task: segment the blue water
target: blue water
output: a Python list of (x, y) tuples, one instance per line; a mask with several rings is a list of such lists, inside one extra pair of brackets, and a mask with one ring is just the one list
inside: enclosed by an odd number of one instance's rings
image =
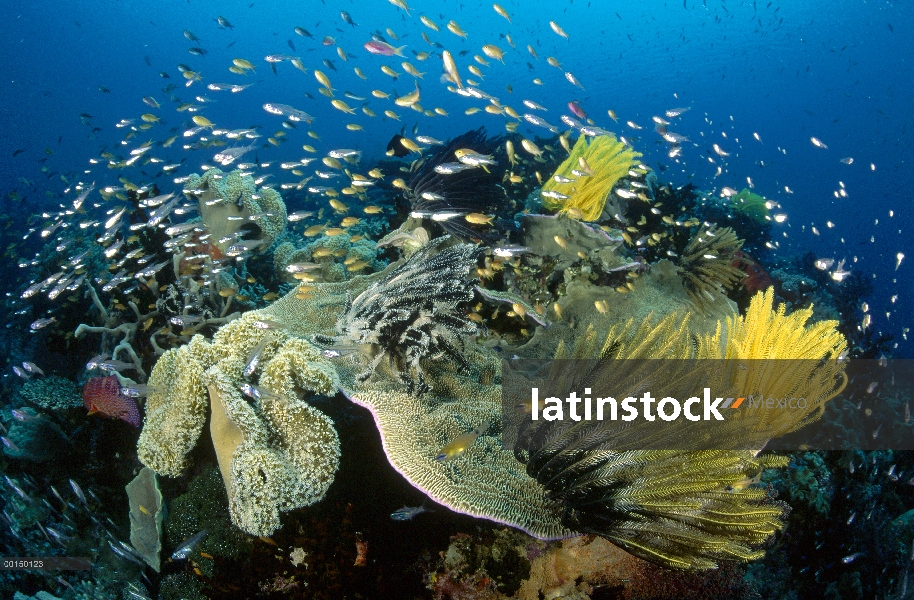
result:
[[(354, 146), (370, 157), (379, 156), (391, 134), (420, 122), (419, 133), (443, 139), (483, 124), (496, 134), (506, 118), (482, 113), (467, 117), (462, 110), (480, 103), (451, 94), (439, 82), (441, 60), (417, 61), (411, 51), (433, 51), (420, 36), (423, 31), (452, 51), (464, 73), (483, 43), (493, 43), (505, 50), (505, 66), (491, 59), (481, 88), (522, 112), (524, 97), (549, 107), (546, 118), (555, 124), (567, 101), (577, 99), (596, 123), (629, 138), (651, 166), (668, 165), (663, 178), (708, 189), (745, 187), (749, 176), (757, 192), (780, 203), (789, 219), (774, 232), (782, 252), (816, 251), (817, 256), (844, 258), (851, 269), (873, 278), (874, 292), (869, 301), (875, 330), (895, 336), (899, 355), (911, 354), (901, 331), (910, 325), (910, 258), (895, 272), (896, 253), (905, 252), (911, 216), (908, 190), (912, 189), (910, 118), (914, 82), (906, 76), (914, 49), (914, 10), (898, 2), (640, 2), (503, 2), (514, 23), (497, 15), (488, 3), (411, 2), (412, 18), (388, 2), (339, 2), (37, 3), (12, 0), (0, 7), (3, 78), (0, 97), (0, 187), (4, 212), (30, 214), (57, 205), (65, 185), (58, 175), (76, 176), (102, 148), (115, 151), (125, 132), (113, 124), (152, 111), (164, 119), (136, 140), (164, 140), (170, 128), (189, 122), (190, 113), (176, 113), (161, 88), (176, 83), (174, 94), (187, 103), (200, 93), (216, 101), (202, 111), (216, 125), (232, 128), (263, 125), (264, 138), (280, 127), (280, 119), (261, 110), (264, 102), (288, 103), (315, 116), (314, 130), (322, 137), (317, 150)], [(403, 121), (344, 114), (329, 106), (310, 71), (317, 67), (329, 75), (336, 89), (367, 97), (378, 115), (390, 104), (370, 97), (372, 88), (402, 95), (413, 89), (413, 77), (403, 73), (396, 83), (378, 70), (383, 63), (400, 70), (398, 57), (371, 56), (361, 47), (375, 30), (406, 50), (408, 60), (422, 72), (422, 105), (447, 109), (451, 116), (431, 119), (395, 106)], [(669, 160), (649, 118), (675, 106), (692, 108), (669, 128), (695, 141), (678, 161)], [(258, 150), (259, 160), (298, 160), (301, 144), (313, 142), (302, 130), (289, 132), (290, 144)], [(212, 156), (181, 150), (179, 141), (154, 153), (168, 162), (188, 159), (177, 175), (193, 172)], [(310, 72), (305, 75), (285, 61), (274, 75), (261, 57), (271, 53), (300, 55)], [(587, 87), (583, 91), (567, 83), (561, 70), (546, 65), (546, 56), (554, 56)], [(227, 72), (233, 58), (252, 60), (257, 73), (243, 77)], [(255, 83), (239, 94), (205, 90), (206, 83)], [(181, 62), (202, 73), (203, 81), (188, 88), (176, 67)], [(195, 32), (208, 56), (190, 56), (183, 29)], [(346, 62), (320, 40), (329, 34), (352, 57)], [(443, 28), (453, 18), (469, 34), (465, 41)], [(123, 174), (98, 168), (87, 179), (104, 181)], [(431, 17), (442, 29), (438, 34), (418, 22), (419, 13)], [(549, 29), (548, 20), (556, 20), (571, 37), (564, 40)], [(97, 133), (79, 121), (80, 113), (92, 114)], [(149, 94), (163, 107), (154, 111), (140, 101)], [(339, 10), (347, 10), (358, 26), (352, 27), (341, 20)], [(220, 29), (214, 18), (226, 16), (235, 29)], [(723, 160), (711, 151), (713, 142), (731, 154)], [(360, 123), (365, 131), (347, 132), (343, 123)], [(305, 27), (315, 39), (295, 35), (294, 26)], [(5, 196), (18, 190), (26, 201), (10, 202)], [(354, 65), (370, 76), (367, 82), (355, 77)], [(547, 133), (522, 123), (521, 133)], [(828, 150), (811, 145), (812, 135), (824, 141)], [(718, 178), (709, 156), (725, 167)], [(323, 58), (332, 60), (339, 73), (320, 64)], [(633, 131), (624, 124), (629, 119), (645, 129)], [(537, 50), (539, 61), (526, 52), (527, 43)], [(511, 34), (517, 49), (511, 49), (503, 34)], [(607, 117), (608, 108), (620, 117), (616, 124)], [(844, 183), (848, 198), (834, 197)], [(383, 31), (393, 29), (399, 43)], [(838, 160), (852, 156), (852, 166)]]

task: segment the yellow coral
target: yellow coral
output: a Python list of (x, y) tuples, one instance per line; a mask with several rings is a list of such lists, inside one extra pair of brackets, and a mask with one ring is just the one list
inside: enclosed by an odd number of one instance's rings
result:
[[(641, 155), (631, 149), (612, 135), (598, 136), (588, 143), (587, 138), (582, 135), (576, 143), (567, 159), (559, 166), (554, 175), (576, 180), (571, 183), (557, 183), (553, 175), (542, 187), (542, 192), (556, 192), (569, 197), (565, 200), (555, 199), (544, 196), (544, 206), (551, 210), (568, 210), (572, 208), (579, 210), (586, 221), (598, 220), (603, 211), (608, 195), (615, 184), (622, 177), (636, 164)], [(577, 177), (570, 171), (581, 169), (581, 157), (594, 173), (585, 177)]]

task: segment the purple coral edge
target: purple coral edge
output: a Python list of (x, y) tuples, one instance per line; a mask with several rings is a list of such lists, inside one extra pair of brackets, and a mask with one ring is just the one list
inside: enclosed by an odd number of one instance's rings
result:
[[(624, 241), (622, 237), (617, 238), (610, 236), (608, 232), (599, 227), (593, 227), (582, 221), (578, 221), (582, 226), (592, 231), (592, 232), (601, 234), (606, 237), (609, 241), (616, 242), (620, 242)], [(537, 219), (548, 219), (557, 220), (560, 215), (527, 214), (529, 215), (524, 215), (524, 218)]]
[(436, 502), (457, 513), (477, 518), (481, 518), (518, 529), (537, 539), (545, 541), (555, 541), (575, 537), (575, 535), (551, 537), (541, 537), (521, 525), (511, 522), (494, 518), (490, 516), (458, 508), (450, 504), (446, 499), (438, 497), (411, 480), (409, 476), (392, 461), (391, 457), (378, 415), (374, 408), (369, 404), (348, 393), (344, 388), (339, 387), (340, 392), (350, 401), (369, 410), (381, 435), (382, 446), (389, 463), (400, 474), (414, 487)]

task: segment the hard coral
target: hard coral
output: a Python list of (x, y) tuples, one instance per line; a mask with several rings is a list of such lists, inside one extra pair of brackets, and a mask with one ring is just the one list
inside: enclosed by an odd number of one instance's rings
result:
[[(572, 208), (579, 210), (586, 221), (597, 221), (603, 212), (608, 197), (614, 185), (636, 164), (641, 154), (631, 149), (612, 135), (595, 136), (589, 143), (583, 134), (577, 141), (570, 154), (555, 172), (555, 175), (575, 180), (569, 183), (558, 183), (553, 175), (542, 187), (542, 192), (556, 192), (568, 197), (567, 199), (556, 199), (543, 195), (543, 204), (547, 209), (567, 211)], [(578, 178), (571, 171), (580, 169), (582, 159), (594, 173)]]

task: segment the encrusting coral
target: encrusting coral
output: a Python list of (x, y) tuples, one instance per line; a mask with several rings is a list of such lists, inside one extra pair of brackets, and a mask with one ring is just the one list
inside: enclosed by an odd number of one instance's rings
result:
[[(600, 218), (612, 188), (637, 162), (641, 155), (610, 134), (595, 137), (589, 143), (586, 136), (581, 135), (575, 144), (570, 154), (556, 170), (554, 176), (544, 183), (542, 187), (544, 208), (566, 211), (573, 208), (579, 210), (584, 221), (594, 221)], [(572, 170), (587, 171), (589, 168), (592, 172), (580, 177), (573, 174)], [(562, 183), (556, 180), (556, 176), (574, 181)], [(550, 197), (550, 191), (568, 198)]]

